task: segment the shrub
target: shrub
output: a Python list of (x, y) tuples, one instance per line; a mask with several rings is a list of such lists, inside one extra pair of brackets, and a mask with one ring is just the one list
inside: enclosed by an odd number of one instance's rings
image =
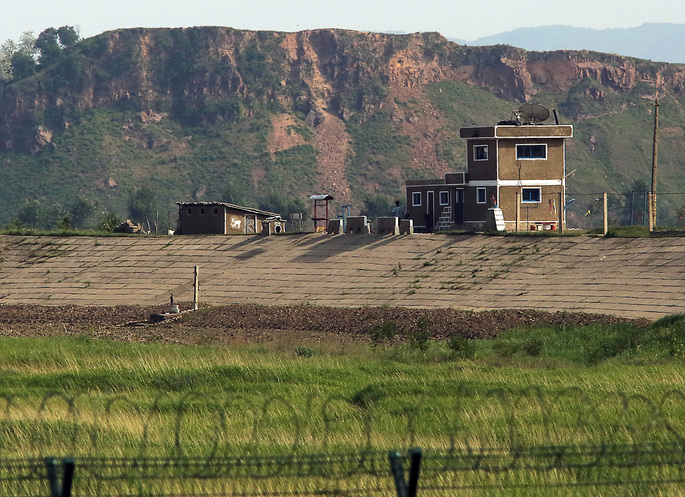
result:
[(685, 355), (685, 314), (675, 314), (661, 318), (655, 322), (647, 333), (644, 340), (647, 344), (651, 341), (658, 343), (660, 346), (666, 348), (670, 356), (681, 356)]
[(351, 397), (350, 402), (354, 405), (366, 410), (374, 405), (373, 404), (385, 397), (385, 393), (378, 387), (374, 385), (369, 385), (358, 391)]
[(396, 324), (391, 321), (387, 321), (376, 327), (370, 330), (370, 336), (374, 347), (375, 347), (386, 341), (391, 341), (394, 339), (396, 332)]
[(108, 232), (113, 232), (116, 227), (120, 225), (122, 221), (116, 214), (111, 212), (107, 212), (102, 216), (98, 222), (98, 230)]
[(408, 340), (408, 344), (411, 349), (426, 352), (430, 345), (430, 337), (428, 329), (428, 323), (425, 319), (421, 319), (417, 324), (416, 328), (409, 331), (406, 336)]
[(636, 350), (641, 341), (644, 330), (634, 325), (626, 323), (619, 323), (608, 328), (602, 333), (600, 332), (588, 346), (586, 356), (586, 364), (590, 365), (594, 365), (602, 361), (619, 355), (627, 351)]
[(532, 357), (538, 357), (541, 352), (543, 347), (543, 343), (541, 339), (531, 337), (524, 341), (522, 346), (522, 350), (528, 355)]
[(311, 357), (315, 355), (315, 351), (311, 348), (304, 346), (300, 346), (296, 348), (295, 352), (297, 356), (302, 357)]
[(473, 359), (475, 356), (475, 346), (472, 341), (467, 338), (455, 333), (451, 334), (447, 343), (449, 348), (451, 349), (456, 357), (460, 359)]
[(492, 349), (498, 356), (506, 358), (513, 356), (519, 349), (519, 344), (515, 342), (502, 340), (495, 340), (492, 344)]

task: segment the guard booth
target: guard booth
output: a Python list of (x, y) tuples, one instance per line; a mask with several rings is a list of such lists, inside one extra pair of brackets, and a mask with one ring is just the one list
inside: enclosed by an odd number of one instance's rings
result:
[(308, 200), (313, 201), (313, 214), (312, 219), (314, 222), (314, 232), (326, 232), (329, 216), (329, 202), (335, 198), (330, 195), (321, 195), (311, 195)]

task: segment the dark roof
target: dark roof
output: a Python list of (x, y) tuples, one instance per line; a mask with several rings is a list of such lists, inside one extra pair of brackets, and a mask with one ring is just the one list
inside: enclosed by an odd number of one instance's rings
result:
[(180, 206), (222, 206), (236, 210), (243, 211), (248, 213), (261, 215), (269, 217), (281, 217), (280, 214), (253, 208), (238, 205), (224, 202), (208, 202), (196, 201), (194, 202), (175, 202)]
[(406, 180), (405, 183), (406, 186), (423, 186), (442, 185), (446, 184), (444, 178), (440, 179), (434, 179), (412, 180)]

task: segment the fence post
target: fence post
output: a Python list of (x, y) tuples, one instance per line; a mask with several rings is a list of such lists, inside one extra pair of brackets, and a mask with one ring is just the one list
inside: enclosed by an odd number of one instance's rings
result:
[(73, 478), (75, 469), (75, 462), (73, 458), (68, 458), (63, 460), (63, 464), (64, 468), (62, 486), (62, 492), (61, 497), (71, 497), (72, 491)]
[(603, 191), (603, 235), (606, 237), (608, 230), (608, 210), (607, 193)]
[(558, 212), (559, 216), (558, 223), (558, 230), (560, 235), (562, 235), (564, 231), (564, 227), (563, 227), (565, 215), (565, 198), (563, 192), (559, 192), (558, 207)]
[(198, 310), (199, 288), (199, 267), (195, 265), (194, 270), (194, 282), (193, 305), (193, 310), (197, 311)]
[(397, 493), (397, 497), (407, 497), (407, 487), (402, 466), (402, 457), (400, 453), (396, 451), (390, 451), (388, 455), (390, 463), (391, 470), (394, 480)]
[(62, 497), (61, 494), (62, 494), (56, 468), (57, 464), (55, 459), (51, 457), (47, 457), (43, 460), (46, 467), (47, 478), (49, 483), (51, 497)]
[(411, 463), (410, 469), (409, 482), (406, 482), (402, 465), (402, 457), (400, 453), (396, 451), (390, 451), (388, 455), (398, 497), (416, 497), (420, 470), (420, 466), (422, 455), (422, 451), (419, 447), (410, 449)]
[(49, 483), (51, 497), (71, 497), (74, 471), (75, 469), (75, 462), (73, 458), (67, 458), (62, 460), (63, 472), (63, 476), (61, 485), (57, 473), (57, 462), (55, 458), (47, 457), (43, 460), (46, 467), (47, 478)]
[(411, 459), (410, 475), (409, 480), (407, 497), (416, 497), (417, 493), (417, 489), (420, 470), (421, 459), (422, 455), (422, 451), (419, 447), (410, 449)]

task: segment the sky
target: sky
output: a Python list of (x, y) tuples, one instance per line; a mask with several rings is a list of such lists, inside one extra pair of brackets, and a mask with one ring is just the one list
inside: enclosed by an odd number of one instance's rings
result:
[(665, 0), (655, 3), (638, 0), (575, 0), (571, 2), (528, 0), (229, 0), (0, 0), (0, 43), (7, 39), (17, 40), (23, 31), (31, 30), (36, 35), (48, 27), (75, 26), (83, 39), (108, 30), (131, 27), (185, 27), (207, 25), (253, 30), (297, 31), (318, 28), (340, 28), (365, 31), (406, 33), (436, 31), (448, 38), (471, 40), (523, 27), (563, 25), (601, 29), (635, 27), (647, 22), (685, 23), (685, 8), (681, 0)]

